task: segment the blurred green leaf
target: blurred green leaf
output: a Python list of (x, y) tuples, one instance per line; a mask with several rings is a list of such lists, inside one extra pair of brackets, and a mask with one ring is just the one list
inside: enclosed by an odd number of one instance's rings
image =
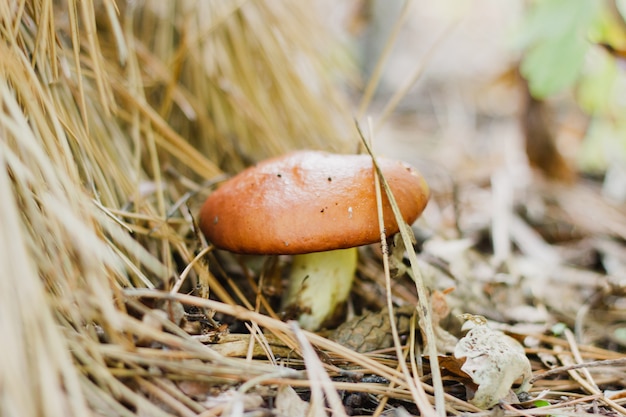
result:
[(531, 93), (538, 98), (542, 98), (560, 91), (572, 85), (578, 77), (584, 62), (585, 56), (590, 46), (587, 34), (598, 12), (601, 3), (596, 0), (543, 0), (536, 2), (522, 28), (521, 44), (527, 50), (520, 69), (523, 76), (528, 80)]
[(558, 336), (562, 335), (567, 328), (567, 325), (564, 323), (560, 322), (555, 324), (554, 324), (551, 329), (553, 335)]
[(626, 340), (626, 328), (619, 328), (614, 331), (614, 336), (618, 339), (623, 341)]
[(611, 57), (605, 52), (599, 49), (591, 54), (590, 65), (587, 66), (584, 77), (580, 80), (577, 91), (577, 100), (582, 109), (589, 114), (605, 111), (611, 104), (612, 94), (618, 74), (618, 70), (615, 59)]

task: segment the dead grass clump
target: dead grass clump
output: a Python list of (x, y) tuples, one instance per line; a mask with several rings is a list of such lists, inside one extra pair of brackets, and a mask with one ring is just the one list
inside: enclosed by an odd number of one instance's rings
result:
[[(198, 244), (190, 230), (192, 217), (184, 202), (191, 194), (203, 191), (199, 183), (268, 155), (297, 147), (345, 147), (339, 96), (334, 92), (328, 63), (336, 57), (326, 54), (327, 60), (317, 59), (327, 43), (307, 33), (324, 33), (305, 4), (241, 2), (150, 2), (117, 4), (111, 0), (99, 2), (7, 1), (0, 6), (0, 227), (1, 260), (0, 329), (4, 346), (0, 358), (0, 415), (66, 416), (197, 413), (201, 410), (166, 381), (189, 378), (230, 383), (278, 371), (266, 364), (222, 358), (159, 316), (154, 320), (140, 320), (144, 312), (125, 298), (123, 287), (170, 288), (186, 265), (193, 261)], [(207, 288), (211, 280), (205, 264), (198, 261), (186, 274)], [(158, 348), (139, 349), (141, 339)], [(164, 354), (166, 346), (179, 353)]]

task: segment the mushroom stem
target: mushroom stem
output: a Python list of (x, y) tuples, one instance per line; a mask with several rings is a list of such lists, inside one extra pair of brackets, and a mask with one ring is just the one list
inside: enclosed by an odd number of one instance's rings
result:
[(294, 255), (287, 290), (283, 299), (283, 309), (294, 310), (298, 312), (298, 321), (305, 330), (317, 330), (325, 320), (331, 317), (337, 305), (345, 301), (349, 295), (357, 264), (357, 247), (353, 248), (297, 255)]

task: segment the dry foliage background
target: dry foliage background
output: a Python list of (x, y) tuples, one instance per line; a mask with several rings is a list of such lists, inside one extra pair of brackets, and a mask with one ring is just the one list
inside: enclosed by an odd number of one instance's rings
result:
[[(10, 0), (0, 4), (0, 410), (2, 416), (149, 416), (288, 415), (340, 415), (485, 414), (466, 400), (472, 385), (442, 342), (440, 362), (444, 389), (432, 380), (415, 319), (416, 289), (400, 261), (398, 276), (389, 284), (376, 246), (363, 248), (354, 296), (341, 331), (308, 333), (280, 320), (269, 281), (289, 265), (286, 258), (274, 265), (263, 259), (243, 259), (214, 251), (196, 230), (193, 216), (216, 183), (258, 160), (293, 149), (312, 148), (354, 153), (360, 145), (353, 118), (366, 128), (372, 115), (374, 149), (409, 160), (424, 172), (433, 189), (433, 201), (415, 228), (420, 266), (433, 297), (436, 331), (459, 335), (458, 313), (480, 314), (524, 343), (536, 378), (528, 403), (499, 405), (505, 415), (625, 414), (624, 301), (626, 218), (624, 203), (602, 194), (604, 176), (580, 176), (567, 152), (543, 161), (551, 135), (575, 148), (589, 119), (562, 96), (556, 103), (529, 100), (524, 82), (509, 68), (516, 63), (514, 52), (491, 68), (457, 64), (472, 61), (459, 40), (493, 39), (492, 24), (510, 21), (522, 8), (505, 11), (493, 1), (452, 13), (443, 6), (397, 7), (386, 27), (392, 35), (397, 15), (408, 19), (408, 30), (399, 31), (394, 58), (372, 103), (366, 80), (378, 78), (375, 66), (366, 69), (363, 82), (355, 74), (355, 67), (329, 22), (340, 21), (347, 34), (362, 41), (365, 68), (388, 50), (367, 39), (386, 39), (374, 30), (381, 14), (359, 2), (343, 10), (293, 1), (97, 1)], [(361, 352), (347, 341), (370, 329), (377, 319), (383, 320), (375, 344)], [(401, 340), (391, 338), (386, 316), (387, 294), (391, 294)], [(524, 148), (524, 136), (549, 137), (534, 148)], [(558, 105), (558, 123), (543, 123), (551, 105)]]

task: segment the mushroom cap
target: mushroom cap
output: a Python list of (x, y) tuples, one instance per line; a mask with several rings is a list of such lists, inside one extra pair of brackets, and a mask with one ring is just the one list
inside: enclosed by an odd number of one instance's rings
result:
[[(262, 162), (241, 172), (227, 181), (207, 198), (200, 212), (200, 229), (216, 247), (243, 254), (299, 254), (355, 247), (380, 241), (373, 165), (369, 155), (342, 155), (316, 151), (297, 151)], [(402, 162), (383, 158), (376, 158), (388, 182), (405, 221), (410, 225), (421, 214), (429, 199), (429, 189), (423, 177), (412, 167)], [(383, 189), (383, 211), (387, 237), (397, 233), (399, 229), (388, 200)]]

